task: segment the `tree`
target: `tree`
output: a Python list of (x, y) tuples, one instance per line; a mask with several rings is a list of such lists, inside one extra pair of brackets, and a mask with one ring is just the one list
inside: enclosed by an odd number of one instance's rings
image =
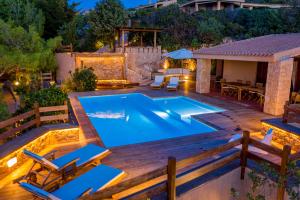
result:
[(202, 21), (199, 23), (198, 30), (200, 34), (200, 40), (205, 44), (217, 44), (221, 42), (224, 36), (223, 34), (225, 26), (222, 24), (214, 18), (210, 18), (206, 21)]
[(47, 39), (54, 37), (58, 35), (58, 31), (62, 25), (66, 23), (71, 22), (76, 14), (76, 6), (79, 5), (74, 3), (70, 5), (69, 6), (68, 0), (32, 0), (36, 3), (34, 4), (43, 11), (45, 18), (45, 24), (46, 24), (43, 37)]
[(0, 78), (5, 75), (10, 74), (14, 72), (19, 69), (21, 69), (29, 73), (33, 73), (38, 72), (43, 70), (50, 71), (54, 71), (56, 68), (56, 62), (54, 54), (54, 51), (61, 42), (61, 38), (58, 37), (53, 39), (50, 39), (46, 41), (39, 36), (34, 27), (30, 26), (28, 31), (21, 27), (22, 26), (17, 26), (10, 22), (7, 23), (0, 19)]
[(34, 26), (35, 27), (37, 32), (41, 35), (43, 34), (45, 19), (41, 9), (37, 8), (34, 3), (33, 3), (28, 0), (2, 0), (0, 3), (0, 17), (5, 21), (11, 21), (17, 26), (21, 26), (27, 30), (28, 30), (30, 26)]
[(62, 36), (64, 45), (65, 44), (72, 44), (75, 51), (87, 51), (94, 50), (94, 45), (96, 40), (94, 34), (93, 36), (92, 31), (89, 26), (87, 21), (88, 16), (83, 14), (79, 14), (74, 17), (72, 21), (63, 25), (58, 32), (60, 36)]
[(125, 26), (126, 22), (128, 16), (126, 11), (120, 1), (121, 0), (100, 0), (96, 5), (95, 9), (90, 12), (89, 16), (89, 20), (88, 22), (91, 27), (90, 27), (97, 40), (99, 40), (106, 45), (110, 45), (112, 47), (114, 42), (115, 30), (116, 27)]

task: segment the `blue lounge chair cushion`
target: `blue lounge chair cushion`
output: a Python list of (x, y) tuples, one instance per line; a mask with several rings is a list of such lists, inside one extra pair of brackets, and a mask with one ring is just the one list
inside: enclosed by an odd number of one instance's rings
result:
[(95, 167), (86, 173), (71, 181), (57, 190), (52, 193), (53, 195), (58, 197), (62, 199), (75, 199), (79, 197), (86, 191), (90, 189), (92, 189), (91, 190), (90, 194), (98, 191), (105, 188), (106, 187), (112, 182), (125, 174), (122, 170), (114, 168), (109, 166), (104, 165), (100, 165), (96, 167)]
[(166, 87), (169, 88), (177, 88), (178, 86), (178, 84), (170, 84)]
[(21, 182), (20, 185), (21, 187), (30, 192), (43, 199), (47, 199), (58, 200), (61, 199), (44, 190), (30, 184), (25, 182)]
[(59, 166), (56, 165), (47, 159), (32, 152), (25, 149), (24, 148), (23, 153), (29, 157), (30, 157), (34, 160), (44, 165), (50, 166), (51, 167), (57, 170), (58, 168), (59, 170)]
[(72, 161), (77, 159), (76, 164), (77, 167), (79, 167), (83, 165), (108, 152), (109, 150), (98, 146), (93, 144), (89, 144), (79, 149), (67, 154), (52, 161), (52, 163), (60, 168), (64, 167), (67, 164)]
[(116, 180), (126, 174), (122, 170), (111, 167), (104, 165), (100, 165), (93, 168), (89, 171), (64, 185), (60, 188), (52, 193), (49, 193), (41, 189), (24, 182), (20, 183), (20, 186), (32, 193), (38, 196), (46, 199), (61, 200), (71, 200), (78, 199), (84, 193), (90, 190), (90, 194), (91, 194), (105, 188), (105, 187), (109, 186), (112, 182)]

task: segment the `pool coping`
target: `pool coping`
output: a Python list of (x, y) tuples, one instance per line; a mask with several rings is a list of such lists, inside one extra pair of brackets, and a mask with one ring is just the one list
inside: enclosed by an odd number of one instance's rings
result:
[[(152, 97), (142, 92), (126, 91), (120, 91), (116, 94), (104, 94), (93, 92), (71, 93), (69, 96), (70, 102), (79, 125), (80, 134), (81, 138), (80, 139), (83, 143), (87, 143), (91, 141), (96, 142), (102, 147), (106, 147), (89, 118), (86, 114), (84, 109), (80, 102), (79, 97), (84, 97), (91, 96), (89, 97), (102, 96), (106, 96), (119, 95), (133, 93), (137, 93), (142, 94), (150, 98), (168, 98), (168, 96), (162, 97)], [(114, 147), (110, 147), (110, 149), (119, 148), (136, 145), (153, 143), (161, 141), (176, 140), (176, 139), (185, 138), (196, 136), (203, 135), (204, 137), (209, 134), (216, 133), (223, 130), (222, 128), (197, 117), (198, 115), (191, 115), (192, 118), (206, 125), (216, 129), (216, 131), (209, 132), (205, 133), (199, 133), (190, 135), (182, 136), (171, 138), (166, 138), (161, 140), (157, 140), (139, 143), (122, 145)], [(202, 102), (208, 105), (217, 107), (226, 111), (226, 109), (204, 102)], [(181, 95), (175, 96), (169, 96), (170, 98), (174, 97), (187, 96)], [(195, 101), (199, 101), (198, 100), (188, 97)], [(219, 111), (214, 113), (220, 113)], [(204, 113), (199, 115), (205, 115)], [(213, 113), (207, 113), (210, 114), (215, 114)]]

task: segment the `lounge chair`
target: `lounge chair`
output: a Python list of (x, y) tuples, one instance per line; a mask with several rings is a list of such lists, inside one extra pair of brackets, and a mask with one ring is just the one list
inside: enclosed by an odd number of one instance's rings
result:
[(169, 84), (167, 85), (167, 89), (170, 90), (177, 90), (179, 86), (179, 78), (177, 77), (171, 77), (170, 80)]
[(61, 200), (72, 200), (77, 199), (85, 195), (91, 194), (117, 183), (119, 181), (126, 175), (122, 170), (114, 168), (102, 164), (95, 167), (64, 185), (58, 189), (50, 193), (42, 189), (28, 183), (24, 182), (19, 183), (22, 188), (30, 192), (34, 195), (42, 199)]
[(164, 80), (164, 76), (162, 75), (157, 75), (159, 76), (155, 76), (155, 79), (154, 81), (151, 85), (150, 84), (151, 88), (155, 89), (159, 89), (163, 86)]
[[(92, 163), (96, 163), (99, 164), (101, 159), (102, 159), (111, 153), (108, 149), (103, 148), (93, 144), (89, 144), (85, 146), (65, 155), (55, 159), (54, 152), (51, 152), (43, 156), (38, 155), (25, 149), (23, 153), (34, 161), (33, 165), (29, 171), (25, 176), (20, 178), (20, 180), (26, 180), (30, 183), (34, 184), (42, 188), (50, 186), (55, 181), (62, 179), (63, 181), (66, 180), (69, 175), (75, 175), (78, 168), (80, 168)], [(41, 171), (46, 171), (44, 170), (48, 171), (48, 175), (46, 176), (43, 175), (44, 178), (41, 183), (37, 183), (37, 177)], [(48, 181), (51, 174), (57, 175), (59, 176), (49, 182)], [(36, 165), (40, 165), (40, 168), (36, 169), (35, 168)]]
[[(271, 127), (267, 132), (262, 141), (261, 139), (261, 142), (268, 145), (272, 145), (271, 144), (273, 134), (273, 130)], [(262, 154), (268, 154), (267, 152), (252, 146), (249, 146), (249, 151), (250, 151)], [(233, 136), (228, 142), (231, 142), (241, 138), (242, 136), (239, 134), (237, 134)], [(240, 145), (235, 148), (237, 148), (241, 149), (242, 147), (242, 145)]]

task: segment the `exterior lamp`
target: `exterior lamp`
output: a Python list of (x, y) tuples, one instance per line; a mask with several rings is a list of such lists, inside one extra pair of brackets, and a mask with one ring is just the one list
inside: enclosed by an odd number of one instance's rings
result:
[(17, 157), (15, 157), (11, 158), (11, 159), (7, 161), (7, 165), (9, 168), (13, 166), (17, 163)]
[(15, 81), (14, 84), (15, 86), (19, 86), (20, 85), (19, 81)]

